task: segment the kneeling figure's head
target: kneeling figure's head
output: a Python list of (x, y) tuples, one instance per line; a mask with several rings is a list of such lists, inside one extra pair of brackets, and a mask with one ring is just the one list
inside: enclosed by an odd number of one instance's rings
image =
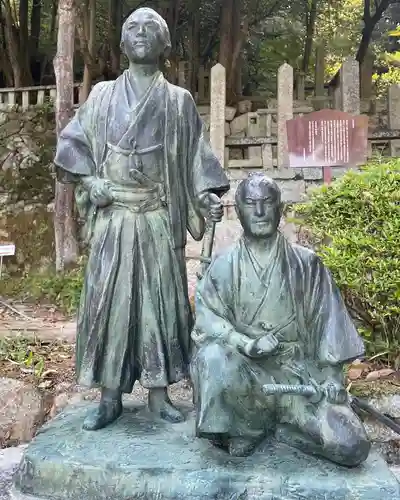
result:
[(281, 218), (283, 207), (281, 200), (281, 192), (279, 187), (276, 182), (262, 173), (254, 173), (240, 183), (237, 189), (235, 198), (238, 217), (242, 225), (245, 234), (254, 238), (268, 238), (274, 235), (277, 231)]

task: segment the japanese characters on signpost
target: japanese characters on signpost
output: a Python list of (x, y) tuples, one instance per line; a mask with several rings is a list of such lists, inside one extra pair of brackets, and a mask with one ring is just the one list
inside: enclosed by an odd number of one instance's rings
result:
[(11, 256), (15, 255), (15, 244), (6, 242), (4, 243), (0, 242), (0, 280), (2, 276), (3, 257), (7, 256)]
[(368, 134), (368, 117), (364, 115), (356, 116), (337, 110), (324, 109), (286, 122), (288, 143), (289, 167), (295, 168), (322, 167), (324, 182), (329, 184), (332, 177), (331, 168), (336, 166), (345, 167), (353, 167), (364, 164), (367, 158)]

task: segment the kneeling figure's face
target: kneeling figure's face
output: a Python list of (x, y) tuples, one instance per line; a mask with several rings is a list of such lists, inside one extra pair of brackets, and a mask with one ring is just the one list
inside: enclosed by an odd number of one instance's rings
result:
[(251, 236), (259, 238), (267, 238), (275, 234), (278, 228), (282, 211), (282, 207), (279, 193), (270, 185), (262, 183), (256, 185), (246, 186), (243, 190), (240, 202), (238, 208), (238, 215), (244, 230), (245, 234)]

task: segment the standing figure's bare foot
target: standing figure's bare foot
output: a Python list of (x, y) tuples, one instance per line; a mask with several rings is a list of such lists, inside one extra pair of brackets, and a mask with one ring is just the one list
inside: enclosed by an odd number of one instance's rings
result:
[(83, 430), (94, 431), (106, 427), (120, 417), (123, 411), (121, 394), (120, 391), (112, 391), (107, 389), (103, 389), (100, 403), (95, 410), (88, 414), (83, 424)]
[(174, 406), (170, 400), (168, 395), (167, 388), (154, 388), (149, 390), (148, 402), (149, 410), (156, 414), (161, 418), (167, 421), (172, 423), (176, 423), (183, 422), (185, 419), (182, 413)]

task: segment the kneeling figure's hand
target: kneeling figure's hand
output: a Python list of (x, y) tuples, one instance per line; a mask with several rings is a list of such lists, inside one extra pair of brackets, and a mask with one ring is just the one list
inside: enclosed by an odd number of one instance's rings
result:
[(348, 400), (348, 395), (346, 389), (340, 384), (336, 382), (329, 381), (322, 385), (326, 398), (329, 403), (334, 404), (345, 404)]
[(254, 358), (262, 357), (272, 353), (279, 347), (279, 342), (276, 337), (272, 334), (268, 334), (258, 339), (252, 340), (246, 345), (244, 349), (244, 353), (249, 357)]

